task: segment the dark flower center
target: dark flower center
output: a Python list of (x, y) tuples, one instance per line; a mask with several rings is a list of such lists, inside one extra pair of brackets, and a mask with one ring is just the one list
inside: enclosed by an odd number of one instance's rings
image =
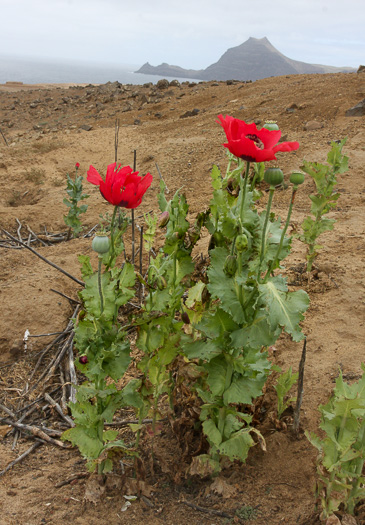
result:
[(263, 143), (257, 135), (255, 135), (249, 134), (245, 137), (253, 141), (257, 147), (261, 150), (265, 149), (264, 148), (264, 144)]

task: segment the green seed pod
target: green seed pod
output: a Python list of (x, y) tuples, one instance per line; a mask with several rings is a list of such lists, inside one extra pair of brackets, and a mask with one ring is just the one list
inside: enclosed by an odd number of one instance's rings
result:
[(271, 121), (266, 121), (263, 127), (264, 128), (269, 130), (270, 131), (279, 130), (279, 126), (277, 125), (276, 121), (273, 121), (269, 120)]
[(235, 249), (236, 247), (237, 252), (241, 253), (242, 252), (246, 249), (248, 242), (247, 236), (244, 234), (242, 234), (237, 236), (235, 244)]
[(164, 277), (159, 275), (156, 279), (156, 284), (157, 288), (161, 291), (167, 287), (167, 283), (165, 278)]
[(278, 168), (273, 167), (266, 169), (266, 170), (264, 174), (264, 180), (271, 186), (276, 186), (282, 183), (284, 176), (282, 170)]
[(230, 277), (234, 276), (236, 272), (237, 268), (237, 260), (235, 256), (234, 255), (231, 255), (227, 256), (225, 261), (223, 270), (226, 275)]
[(164, 211), (159, 217), (158, 223), (158, 227), (162, 228), (166, 226), (168, 224), (170, 217), (169, 213), (168, 211)]
[(182, 321), (186, 324), (190, 324), (190, 320), (189, 316), (187, 312), (183, 312), (181, 315)]
[(301, 184), (304, 182), (305, 178), (304, 174), (300, 172), (293, 172), (290, 176), (290, 182), (294, 185), (296, 186)]
[(108, 252), (110, 247), (110, 241), (108, 237), (106, 235), (102, 234), (103, 235), (96, 235), (93, 240), (92, 243), (92, 249), (98, 253), (99, 254), (104, 254)]

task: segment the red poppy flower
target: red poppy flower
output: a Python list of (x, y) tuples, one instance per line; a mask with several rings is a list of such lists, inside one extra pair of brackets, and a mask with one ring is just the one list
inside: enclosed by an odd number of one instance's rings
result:
[(258, 130), (255, 124), (247, 124), (243, 121), (227, 115), (224, 120), (223, 115), (218, 115), (217, 123), (220, 123), (224, 129), (228, 142), (223, 145), (234, 155), (249, 162), (263, 162), (277, 159), (275, 155), (278, 152), (283, 152), (295, 150), (299, 148), (299, 142), (285, 142), (278, 144), (281, 134), (281, 130), (275, 130), (271, 131), (264, 128)]
[(95, 168), (91, 165), (87, 173), (87, 180), (94, 185), (98, 185), (102, 196), (111, 204), (131, 209), (137, 208), (141, 204), (143, 195), (151, 184), (153, 179), (151, 174), (147, 173), (143, 178), (137, 174), (140, 172), (133, 172), (130, 166), (116, 168), (116, 162), (107, 167), (107, 171), (105, 181), (103, 179)]
[(77, 170), (80, 166), (80, 164), (78, 161), (75, 165), (75, 166)]

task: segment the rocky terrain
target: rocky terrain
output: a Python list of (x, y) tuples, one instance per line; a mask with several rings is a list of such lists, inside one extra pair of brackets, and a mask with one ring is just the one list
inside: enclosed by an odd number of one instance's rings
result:
[[(308, 341), (301, 423), (303, 432), (295, 438), (290, 431), (290, 419), (278, 428), (269, 416), (275, 405), (275, 395), (267, 391), (268, 418), (261, 429), (266, 439), (267, 453), (254, 446), (245, 465), (227, 465), (217, 480), (201, 480), (187, 476), (179, 440), (168, 423), (162, 424), (155, 446), (155, 471), (150, 468), (151, 435), (146, 431), (141, 444), (146, 483), (141, 497), (123, 512), (125, 488), (114, 478), (102, 500), (95, 504), (85, 501), (86, 467), (77, 450), (60, 448), (51, 444), (40, 446), (0, 478), (0, 522), (5, 525), (26, 525), (74, 523), (84, 525), (149, 523), (155, 525), (247, 523), (249, 517), (255, 525), (306, 524), (317, 523), (314, 511), (315, 451), (304, 435), (304, 430), (318, 431), (318, 404), (327, 402), (340, 368), (349, 383), (360, 377), (364, 351), (365, 277), (364, 273), (365, 135), (363, 109), (348, 111), (364, 99), (364, 73), (318, 75), (290, 75), (247, 83), (239, 81), (190, 83), (160, 81), (157, 85), (127, 86), (116, 83), (82, 86), (30, 86), (11, 84), (0, 87), (0, 172), (3, 182), (0, 198), (0, 227), (25, 243), (33, 231), (43, 241), (33, 245), (39, 253), (80, 279), (78, 254), (89, 254), (96, 265), (89, 238), (49, 243), (50, 236), (64, 234), (66, 173), (73, 174), (76, 162), (84, 178), (91, 163), (102, 175), (115, 157), (115, 125), (119, 120), (118, 162), (132, 165), (136, 149), (138, 171), (152, 173), (154, 181), (137, 213), (139, 225), (143, 225), (143, 212), (158, 210), (159, 169), (171, 196), (179, 187), (188, 199), (191, 219), (209, 204), (211, 193), (210, 172), (214, 163), (226, 170), (225, 135), (215, 119), (222, 113), (261, 125), (268, 119), (277, 120), (285, 140), (300, 142), (299, 151), (278, 155), (277, 164), (283, 169), (286, 181), (291, 171), (299, 168), (303, 159), (325, 162), (331, 141), (348, 137), (344, 151), (349, 157), (349, 171), (339, 177), (338, 191), (342, 194), (331, 217), (337, 219), (334, 230), (323, 235), (314, 280), (295, 282), (295, 268), (305, 261), (305, 247), (296, 239), (284, 269), (293, 287), (302, 286), (310, 295), (311, 305), (302, 326)], [(0, 232), (0, 297), (3, 311), (0, 320), (0, 404), (16, 410), (23, 401), (22, 392), (41, 351), (51, 338), (31, 338), (25, 350), (23, 339), (26, 329), (33, 335), (63, 331), (74, 309), (68, 297), (76, 301), (79, 285), (23, 248), (19, 248)], [(13, 436), (6, 436), (10, 428), (0, 420), (0, 472), (34, 443), (23, 434), (12, 451)], [(272, 350), (273, 359), (280, 367), (298, 369), (302, 346), (283, 336)], [(84, 220), (85, 233), (99, 223), (99, 215), (110, 212), (110, 206), (101, 199), (98, 189), (84, 182), (84, 189), (90, 196)], [(311, 207), (308, 195), (315, 190), (308, 177), (298, 194), (290, 230), (294, 234)], [(57, 421), (57, 414), (40, 401), (28, 421)], [(285, 217), (290, 198), (289, 188), (276, 193), (272, 210)], [(209, 237), (206, 231), (199, 247), (206, 257)], [(264, 195), (257, 205), (262, 209), (268, 196), (262, 187)], [(365, 523), (364, 511), (357, 516), (357, 525)], [(26, 401), (35, 402), (36, 391)]]

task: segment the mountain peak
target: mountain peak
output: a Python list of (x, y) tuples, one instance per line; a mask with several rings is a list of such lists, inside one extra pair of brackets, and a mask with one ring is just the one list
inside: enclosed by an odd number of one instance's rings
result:
[(249, 37), (245, 42), (239, 45), (228, 49), (220, 58), (216, 63), (210, 65), (204, 70), (186, 70), (177, 66), (170, 66), (165, 63), (155, 67), (149, 65), (148, 69), (143, 66), (136, 72), (172, 76), (177, 75), (181, 77), (198, 79), (207, 81), (212, 80), (227, 80), (232, 79), (245, 81), (246, 80), (256, 80), (273, 76), (277, 76), (295, 74), (305, 74), (347, 71), (351, 71), (351, 68), (336, 68), (329, 66), (320, 66), (293, 60), (287, 57), (277, 50), (266, 37), (260, 38)]

